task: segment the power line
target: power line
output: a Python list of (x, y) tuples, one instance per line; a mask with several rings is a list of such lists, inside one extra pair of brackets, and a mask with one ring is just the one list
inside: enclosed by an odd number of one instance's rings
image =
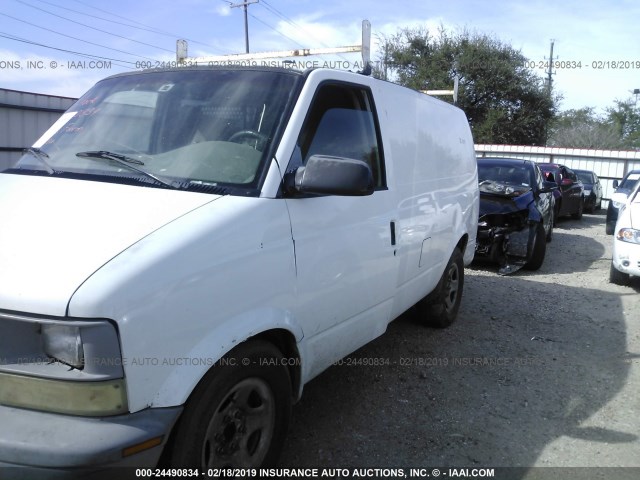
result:
[[(292, 20), (287, 17), (279, 11), (274, 7), (272, 7), (269, 3), (264, 0), (263, 1), (262, 6), (269, 11), (275, 15), (279, 17), (289, 24), (295, 28), (302, 30), (303, 29)], [(326, 46), (328, 45), (324, 45), (322, 46)]]
[[(65, 10), (96, 19), (145, 31), (159, 35), (167, 36), (173, 38), (183, 38), (189, 41), (189, 42), (207, 46), (211, 48), (218, 49), (212, 45), (195, 40), (187, 38), (181, 35), (157, 29), (153, 27), (128, 19), (125, 17), (120, 17), (133, 23), (129, 23), (121, 22), (99, 16), (62, 6), (58, 4), (44, 0), (35, 0), (64, 10)], [(97, 9), (106, 13), (106, 11), (99, 9)], [(141, 26), (131, 24), (136, 23)], [(117, 15), (115, 16), (119, 17), (121, 16)]]
[[(283, 33), (279, 30), (266, 22), (255, 16), (247, 12), (248, 16), (252, 17), (255, 20), (261, 23), (283, 37), (289, 40), (302, 48), (305, 48), (302, 44), (290, 37)], [(225, 0), (221, 0), (222, 2), (231, 4), (227, 1)], [(300, 27), (295, 27), (298, 28)], [(322, 58), (324, 57), (319, 57)]]
[(305, 47), (295, 40), (281, 32), (274, 27), (268, 24), (262, 20), (249, 13), (249, 16), (266, 26), (285, 38), (293, 42), (299, 46), (303, 48)]
[(17, 2), (56, 17), (97, 31), (133, 42), (154, 48), (169, 52), (174, 54), (174, 51), (161, 47), (143, 42), (127, 37), (120, 35), (85, 24), (62, 16), (28, 3), (21, 0), (14, 0)]
[[(315, 41), (316, 41), (322, 46), (327, 47), (331, 47), (307, 31), (301, 26), (289, 18), (277, 9), (271, 5), (265, 0), (262, 0), (261, 5), (273, 14), (281, 18), (287, 23), (300, 31)], [(349, 61), (343, 55), (339, 54), (337, 55), (344, 60)]]
[(92, 5), (90, 5), (78, 0), (73, 0), (73, 1), (86, 7), (94, 9), (115, 17), (129, 21), (136, 24), (148, 27), (149, 26), (142, 23), (114, 13), (108, 11)]
[[(5, 32), (0, 32), (0, 37), (15, 41), (38, 46), (45, 48), (63, 52), (67, 53), (71, 53), (82, 57), (99, 59), (103, 60), (107, 60), (135, 65), (135, 63), (129, 61), (116, 59), (79, 52), (55, 47), (50, 46), (19, 37), (9, 34)], [(120, 66), (126, 68), (132, 69), (134, 68), (118, 63), (116, 64)]]
[(109, 47), (75, 37), (44, 27), (34, 24), (25, 20), (20, 19), (4, 13), (0, 13), (0, 15), (4, 16), (23, 23), (63, 36), (69, 38), (89, 44), (96, 46), (128, 55), (134, 56), (145, 59), (149, 60), (154, 61), (154, 59), (121, 50)]

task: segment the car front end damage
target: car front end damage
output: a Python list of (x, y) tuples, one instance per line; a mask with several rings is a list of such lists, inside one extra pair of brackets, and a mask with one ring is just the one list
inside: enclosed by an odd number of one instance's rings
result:
[(476, 251), (476, 258), (483, 258), (499, 264), (498, 274), (507, 275), (516, 272), (526, 265), (533, 253), (539, 224), (542, 220), (540, 213), (535, 205), (533, 193), (529, 187), (512, 186), (490, 181), (485, 181), (480, 184), (480, 211)]

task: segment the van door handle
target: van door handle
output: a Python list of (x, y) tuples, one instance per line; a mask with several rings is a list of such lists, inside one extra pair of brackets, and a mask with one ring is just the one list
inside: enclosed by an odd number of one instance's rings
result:
[(395, 222), (391, 220), (390, 225), (391, 241), (391, 245), (394, 246), (396, 245), (396, 239)]

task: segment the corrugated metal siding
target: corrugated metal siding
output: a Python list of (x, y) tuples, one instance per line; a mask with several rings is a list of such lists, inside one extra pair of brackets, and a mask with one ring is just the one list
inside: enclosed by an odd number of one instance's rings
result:
[[(511, 145), (496, 145), (476, 144), (475, 149), (478, 156), (515, 158), (535, 161), (539, 163), (551, 163), (562, 164), (572, 169), (592, 170), (600, 177), (604, 192), (604, 198), (609, 199), (614, 190), (612, 184), (615, 179), (621, 180), (628, 171), (635, 169), (640, 169), (640, 152), (632, 151), (605, 150), (523, 146)], [(607, 201), (602, 204), (606, 207)]]
[(74, 98), (47, 95), (4, 89), (0, 89), (0, 170), (7, 168), (13, 164), (20, 158), (22, 149), (30, 146), (75, 102)]

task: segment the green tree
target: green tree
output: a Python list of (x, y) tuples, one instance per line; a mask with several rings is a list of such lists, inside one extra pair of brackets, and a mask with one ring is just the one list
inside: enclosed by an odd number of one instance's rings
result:
[(597, 115), (593, 107), (586, 107), (579, 109), (571, 109), (558, 114), (551, 123), (548, 145), (560, 147), (575, 148), (617, 149), (622, 147), (619, 133), (616, 127), (605, 118)]
[(615, 100), (615, 107), (607, 109), (607, 120), (613, 127), (619, 135), (621, 147), (627, 149), (640, 150), (640, 110), (633, 99), (624, 101)]
[(435, 36), (424, 29), (405, 29), (385, 41), (384, 50), (386, 54), (380, 59), (383, 66), (377, 73), (385, 70), (390, 71), (393, 79), (402, 85), (419, 90), (452, 89), (455, 75), (459, 75), (459, 91), (457, 105), (464, 110), (469, 120), (476, 143), (545, 145), (548, 122), (555, 114), (557, 98), (550, 95), (542, 80), (527, 67), (527, 59), (520, 52), (490, 36), (466, 31), (451, 33), (441, 27)]
[(616, 99), (614, 107), (607, 108), (605, 115), (598, 115), (593, 107), (586, 107), (575, 110), (568, 110), (557, 115), (551, 125), (548, 145), (553, 146), (576, 148), (619, 149), (640, 150), (640, 110), (633, 100), (620, 101)]

